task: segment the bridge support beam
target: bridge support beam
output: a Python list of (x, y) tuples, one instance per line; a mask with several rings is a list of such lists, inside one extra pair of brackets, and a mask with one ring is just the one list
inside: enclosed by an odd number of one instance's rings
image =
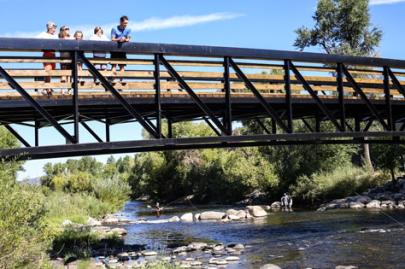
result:
[(345, 75), (347, 80), (351, 83), (353, 90), (354, 88), (355, 93), (359, 95), (375, 118), (378, 120), (385, 130), (389, 130), (389, 127), (384, 120), (379, 114), (379, 113), (375, 107), (370, 101), (362, 90), (361, 88), (352, 76), (349, 71), (344, 64), (343, 66), (342, 64), (343, 72)]
[(55, 129), (59, 131), (60, 134), (64, 136), (66, 140), (72, 143), (76, 142), (75, 141), (75, 138), (70, 135), (57, 121), (57, 120), (50, 115), (39, 103), (32, 98), (30, 94), (25, 91), (1, 66), (0, 65), (0, 75), (9, 83), (11, 87), (17, 91), (39, 114), (52, 125)]
[(104, 142), (91, 128), (85, 121), (80, 121), (81, 124), (99, 143)]
[(311, 133), (264, 135), (238, 136), (225, 136), (209, 137), (187, 138), (165, 139), (114, 142), (106, 143), (74, 144), (59, 146), (43, 146), (36, 148), (24, 148), (0, 150), (0, 159), (8, 160), (17, 158), (21, 160), (66, 157), (82, 155), (109, 154), (136, 152), (176, 150), (216, 148), (226, 148), (247, 147), (273, 145), (295, 145), (318, 144), (356, 144), (364, 142), (364, 137), (368, 138), (367, 143), (372, 144), (376, 143), (381, 144), (405, 144), (405, 140), (401, 139), (384, 139), (387, 137), (396, 137), (405, 136), (405, 132), (400, 132), (396, 132), (342, 133)]
[(232, 114), (231, 95), (230, 74), (230, 58), (228, 57), (224, 57), (224, 81), (225, 101), (225, 110), (223, 123), (225, 128), (226, 129), (228, 134), (232, 135), (233, 130), (232, 125)]
[(31, 146), (17, 131), (9, 125), (7, 124), (3, 124), (4, 127), (16, 138), (26, 147), (31, 147)]
[(281, 119), (278, 114), (276, 110), (271, 106), (270, 106), (254, 85), (242, 71), (239, 67), (233, 60), (234, 59), (230, 58), (230, 63), (232, 67), (235, 71), (239, 79), (240, 79), (244, 82), (246, 86), (255, 96), (259, 101), (261, 105), (272, 119), (288, 134), (290, 130), (288, 128)]
[(141, 125), (144, 128), (155, 138), (161, 138), (152, 122), (145, 118), (122, 97), (121, 95), (94, 66), (84, 55), (82, 52), (79, 56), (80, 58), (87, 67), (92, 74), (98, 79), (99, 79), (104, 88), (112, 93), (112, 95), (116, 98), (129, 114), (135, 118)]
[(231, 135), (221, 122), (218, 119), (215, 115), (213, 111), (211, 111), (209, 107), (201, 101), (201, 100), (194, 92), (191, 88), (185, 81), (176, 71), (166, 59), (161, 55), (159, 56), (160, 60), (165, 67), (169, 73), (190, 96), (200, 109), (205, 113), (221, 132), (225, 133), (223, 134)]
[(343, 131), (344, 129), (338, 122), (334, 116), (327, 108), (323, 103), (316, 93), (305, 79), (298, 70), (293, 63), (290, 63), (291, 69), (295, 75), (295, 76), (299, 82), (300, 81), (303, 85), (304, 89), (308, 92), (315, 101), (318, 106), (321, 110), (327, 117), (335, 126), (339, 131)]
[(290, 73), (291, 65), (291, 61), (289, 60), (285, 60), (284, 63), (284, 76), (285, 92), (286, 96), (287, 116), (287, 123), (288, 131), (289, 133), (293, 133), (293, 118), (292, 101), (291, 84)]

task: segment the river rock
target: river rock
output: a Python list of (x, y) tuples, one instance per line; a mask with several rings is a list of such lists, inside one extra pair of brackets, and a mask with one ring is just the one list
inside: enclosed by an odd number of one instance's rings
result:
[(227, 247), (231, 247), (237, 250), (242, 250), (246, 247), (242, 244), (239, 243), (234, 245), (230, 245)]
[(230, 209), (226, 211), (226, 215), (229, 215), (227, 216), (232, 215), (238, 215), (239, 211), (240, 210)]
[(241, 260), (240, 259), (240, 258), (236, 256), (228, 256), (230, 257), (226, 257), (225, 260), (229, 262), (233, 262)]
[(350, 202), (350, 203), (349, 205), (351, 209), (360, 209), (365, 207), (365, 205), (363, 203), (359, 202)]
[(193, 222), (193, 214), (191, 213), (187, 213), (183, 214), (180, 218), (181, 221), (184, 222)]
[(246, 210), (245, 215), (246, 213), (246, 219), (253, 219), (254, 218), (249, 212), (249, 210)]
[(255, 217), (264, 217), (268, 215), (268, 214), (263, 207), (259, 206), (247, 206), (247, 208), (250, 214)]
[(123, 253), (119, 253), (117, 256), (117, 258), (121, 261), (128, 261), (130, 258), (128, 253), (124, 252)]
[(241, 219), (241, 217), (237, 215), (228, 215), (228, 219), (232, 221), (236, 221)]
[(367, 196), (363, 195), (359, 196), (356, 196), (352, 198), (354, 199), (353, 202), (355, 202), (364, 204), (368, 204), (371, 200), (371, 198)]
[(182, 247), (178, 247), (173, 250), (173, 253), (176, 253), (174, 254), (178, 253), (187, 252), (188, 250), (187, 246), (180, 246)]
[(127, 230), (123, 228), (114, 228), (110, 230), (110, 233), (114, 234), (118, 234), (118, 235), (122, 236), (127, 234)]
[(87, 221), (87, 225), (92, 226), (100, 226), (102, 225), (101, 221), (99, 221), (93, 218), (89, 217)]
[(391, 192), (387, 191), (386, 192), (380, 193), (376, 195), (375, 194), (375, 199), (383, 201), (383, 200), (387, 201), (385, 200), (391, 200), (393, 199), (393, 195), (395, 195)]
[(194, 217), (196, 221), (200, 220), (200, 215), (202, 214), (198, 213), (194, 215)]
[(378, 200), (373, 200), (369, 202), (366, 206), (366, 208), (370, 209), (381, 208), (381, 202)]
[(218, 244), (213, 247), (213, 251), (223, 251), (225, 247), (223, 246), (225, 245), (219, 244)]
[(141, 254), (146, 257), (151, 256), (157, 256), (158, 254), (157, 252), (153, 251), (149, 251), (145, 250), (147, 251), (142, 251)]
[(226, 216), (225, 213), (221, 212), (212, 211), (208, 211), (206, 212), (202, 212), (200, 216), (200, 220), (220, 220), (224, 218)]
[(120, 221), (119, 220), (117, 217), (110, 215), (108, 215), (104, 217), (102, 221), (103, 224), (111, 225), (112, 224), (116, 224)]
[(261, 265), (260, 269), (280, 269), (282, 268), (274, 264), (267, 264), (262, 266)]
[(350, 265), (349, 266), (341, 265), (339, 265), (334, 268), (336, 269), (356, 269), (359, 267)]
[(381, 208), (386, 208), (391, 209), (395, 207), (395, 202), (391, 200), (384, 200), (386, 201), (381, 201)]
[(187, 249), (190, 251), (192, 251), (197, 250), (195, 251), (201, 250), (207, 247), (208, 245), (207, 243), (201, 242), (194, 242), (190, 244), (187, 247)]
[(200, 261), (192, 261), (190, 264), (191, 266), (198, 267), (203, 265), (204, 264)]
[(238, 214), (236, 215), (239, 217), (242, 219), (248, 218), (247, 217), (247, 212), (249, 211), (245, 210), (239, 210)]
[(281, 208), (281, 202), (277, 201), (275, 202), (273, 202), (270, 207), (273, 209), (277, 209)]
[(224, 259), (216, 258), (212, 258), (209, 260), (209, 264), (222, 265), (226, 265), (229, 263)]
[(73, 222), (67, 219), (62, 222), (62, 226), (72, 226), (73, 224)]
[(174, 216), (168, 219), (170, 220), (167, 221), (172, 222), (179, 222), (180, 220), (181, 219), (177, 216)]

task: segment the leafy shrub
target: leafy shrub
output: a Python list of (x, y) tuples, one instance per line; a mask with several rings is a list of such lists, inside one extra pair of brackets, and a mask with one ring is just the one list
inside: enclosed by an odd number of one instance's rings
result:
[(310, 177), (306, 176), (300, 177), (295, 185), (290, 188), (292, 193), (296, 200), (307, 203), (314, 204), (318, 204), (327, 201), (352, 195), (355, 195), (363, 192), (369, 188), (382, 184), (387, 180), (387, 177), (381, 174), (376, 174), (372, 173), (368, 170), (353, 166), (347, 165), (348, 166), (340, 167), (331, 172), (322, 172), (314, 174)]
[(14, 178), (10, 176), (10, 172), (13, 168), (3, 164), (2, 170), (0, 170), (0, 250), (0, 268), (41, 268), (45, 267), (47, 259), (45, 252), (48, 245), (48, 239), (45, 232), (46, 228), (44, 224), (45, 211), (45, 198), (39, 188), (16, 183)]

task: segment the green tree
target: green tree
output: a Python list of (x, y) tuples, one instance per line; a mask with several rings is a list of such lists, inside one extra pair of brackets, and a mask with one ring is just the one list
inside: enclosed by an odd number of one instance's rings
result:
[(319, 0), (315, 14), (313, 17), (315, 24), (313, 28), (302, 27), (296, 30), (297, 36), (294, 46), (302, 50), (308, 47), (321, 47), (327, 54), (338, 54), (349, 55), (368, 56), (375, 55), (375, 50), (378, 46), (381, 40), (382, 35), (382, 31), (377, 28), (372, 26), (370, 22), (369, 5), (369, 0)]
[[(372, 26), (370, 22), (369, 5), (369, 0), (319, 0), (315, 14), (313, 17), (315, 24), (313, 28), (302, 27), (296, 30), (297, 36), (294, 46), (302, 50), (308, 47), (319, 47), (329, 54), (336, 54), (362, 56), (376, 56), (376, 47), (378, 47), (382, 37), (382, 30)], [(369, 145), (364, 143), (363, 148), (364, 160), (368, 167), (372, 167)]]

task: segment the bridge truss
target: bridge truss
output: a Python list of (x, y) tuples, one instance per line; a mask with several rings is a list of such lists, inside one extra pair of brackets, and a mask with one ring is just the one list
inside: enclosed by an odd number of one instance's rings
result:
[[(0, 158), (34, 159), (102, 154), (150, 151), (273, 145), (373, 143), (394, 144), (403, 144), (405, 135), (405, 61), (379, 58), (355, 57), (284, 51), (181, 45), (130, 43), (119, 45), (112, 42), (0, 38), (0, 123), (16, 137), (24, 147), (0, 149)], [(185, 121), (204, 121), (216, 135), (207, 137), (173, 137), (173, 124)], [(110, 129), (114, 126), (135, 121), (147, 132), (149, 139), (141, 140), (119, 141), (119, 137), (112, 137)], [(42, 144), (41, 133), (42, 128), (54, 128), (67, 143), (55, 145)], [(253, 121), (263, 129), (261, 134), (242, 135), (237, 130), (241, 121)], [(102, 52), (127, 52), (128, 59), (93, 58), (93, 51)], [(42, 51), (70, 52), (70, 58), (43, 58)], [(126, 72), (104, 70), (100, 65), (127, 64)], [(64, 64), (65, 68), (48, 71), (43, 70), (42, 63)], [(24, 126), (32, 129), (34, 140), (28, 142), (27, 133), (19, 132), (17, 126)], [(95, 142), (82, 142), (81, 135), (84, 131), (91, 135)], [(92, 127), (92, 122), (104, 124), (103, 132)], [(54, 89), (51, 96), (41, 95), (41, 89)], [(307, 127), (305, 131), (294, 127), (299, 120)], [(271, 119), (271, 125), (264, 124), (266, 119)], [(50, 82), (45, 82), (44, 77), (52, 78)]]

